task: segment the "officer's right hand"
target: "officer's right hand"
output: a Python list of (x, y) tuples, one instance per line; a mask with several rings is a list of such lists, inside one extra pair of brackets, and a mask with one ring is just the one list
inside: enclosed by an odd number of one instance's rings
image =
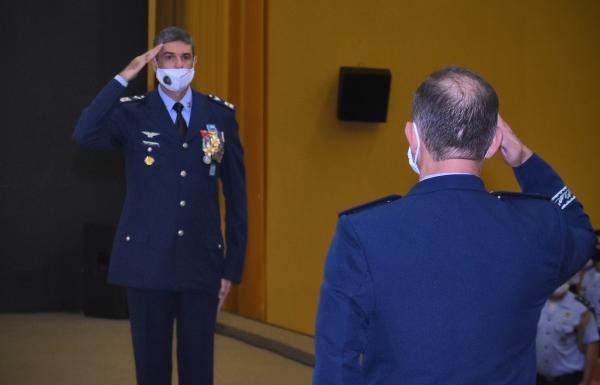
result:
[(500, 149), (506, 163), (512, 167), (517, 167), (521, 165), (533, 155), (533, 152), (519, 140), (507, 123), (498, 114), (497, 130), (499, 130), (502, 135), (502, 140)]
[(119, 75), (129, 82), (134, 79), (137, 75), (144, 67), (148, 62), (155, 58), (162, 48), (163, 44), (159, 44), (143, 54), (136, 57), (128, 64), (126, 68), (121, 71)]

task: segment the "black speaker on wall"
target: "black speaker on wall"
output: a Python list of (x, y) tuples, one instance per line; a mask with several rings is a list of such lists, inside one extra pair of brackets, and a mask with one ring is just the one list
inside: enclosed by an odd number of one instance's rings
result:
[(112, 224), (89, 222), (83, 225), (83, 245), (84, 265), (83, 276), (84, 288), (83, 311), (86, 316), (94, 317), (124, 319), (128, 317), (127, 297), (125, 288), (107, 284), (108, 270), (113, 241), (116, 228)]
[(391, 78), (391, 72), (387, 69), (381, 69), (357, 67), (341, 67), (339, 76), (338, 103), (337, 115), (338, 119), (345, 121), (376, 122), (385, 122), (387, 119), (387, 115)]

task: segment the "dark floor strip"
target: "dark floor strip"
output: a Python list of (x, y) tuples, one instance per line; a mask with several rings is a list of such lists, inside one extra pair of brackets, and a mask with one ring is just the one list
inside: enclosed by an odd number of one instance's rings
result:
[(218, 323), (216, 327), (216, 332), (222, 335), (236, 339), (256, 347), (271, 351), (282, 356), (308, 366), (314, 367), (314, 355), (272, 339), (251, 333), (240, 329)]

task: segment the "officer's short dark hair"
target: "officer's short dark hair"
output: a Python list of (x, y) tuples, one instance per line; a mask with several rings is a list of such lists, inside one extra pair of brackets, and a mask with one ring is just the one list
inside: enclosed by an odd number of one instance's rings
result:
[(493, 139), (495, 132), (499, 107), (498, 97), (492, 86), (477, 74), (464, 68), (453, 66), (442, 69), (431, 74), (417, 89), (413, 102), (413, 119), (416, 124), (423, 141), (435, 161), (450, 159), (459, 159), (482, 160)]
[(153, 42), (153, 46), (156, 46), (160, 44), (167, 43), (175, 41), (180, 41), (185, 43), (191, 45), (193, 54), (195, 57), (195, 45), (191, 36), (191, 35), (181, 28), (174, 26), (170, 26), (160, 31), (155, 37)]

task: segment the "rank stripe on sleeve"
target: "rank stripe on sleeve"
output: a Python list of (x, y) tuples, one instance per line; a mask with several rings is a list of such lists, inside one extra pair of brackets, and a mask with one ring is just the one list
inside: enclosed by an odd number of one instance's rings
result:
[(566, 187), (568, 186), (565, 186), (555, 194), (551, 199), (551, 201), (558, 205), (563, 210), (571, 203), (576, 199), (576, 196)]

